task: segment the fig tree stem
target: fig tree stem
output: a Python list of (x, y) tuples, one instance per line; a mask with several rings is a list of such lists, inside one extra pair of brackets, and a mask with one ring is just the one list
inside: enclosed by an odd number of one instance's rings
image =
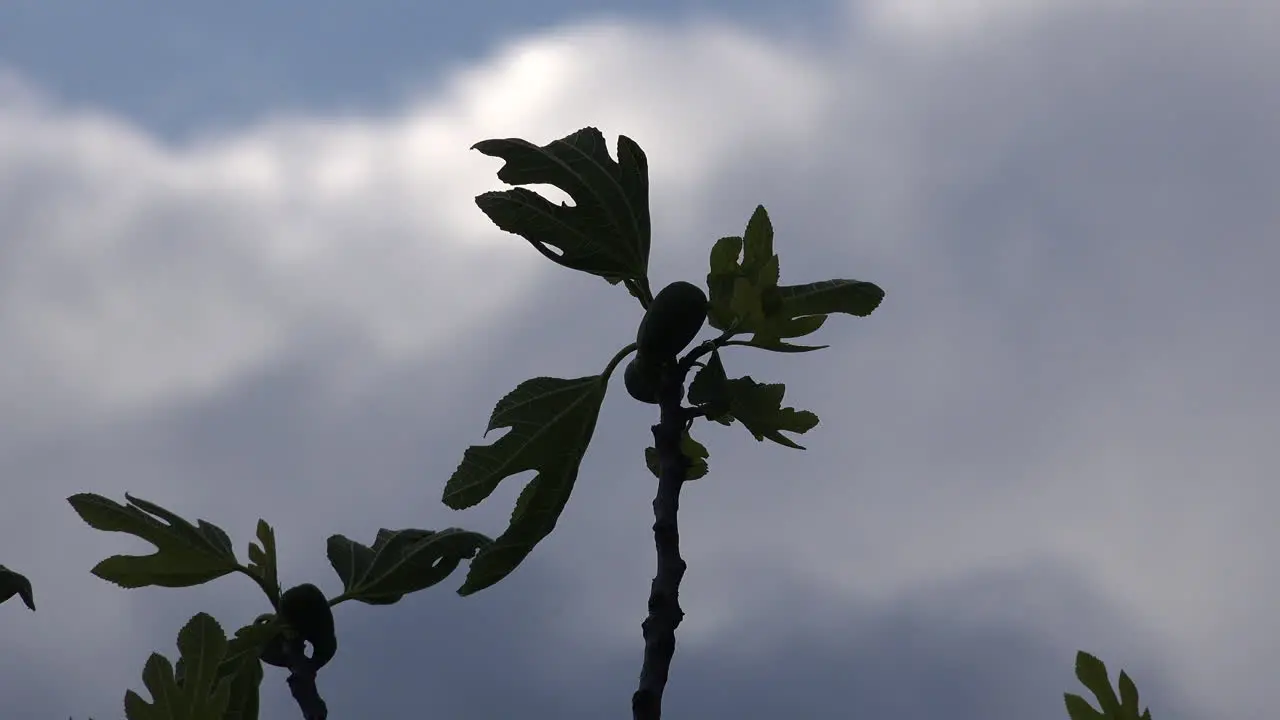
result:
[(678, 600), (679, 586), (687, 567), (680, 554), (678, 520), (679, 501), (689, 462), (681, 450), (681, 441), (689, 416), (682, 404), (685, 377), (690, 365), (672, 363), (664, 370), (659, 391), (660, 422), (652, 428), (659, 462), (659, 481), (653, 505), (654, 519), (653, 529), (657, 554), (657, 571), (651, 585), (647, 616), (642, 625), (645, 648), (638, 688), (632, 699), (633, 720), (660, 720), (663, 695), (675, 649), (675, 632), (684, 615)]

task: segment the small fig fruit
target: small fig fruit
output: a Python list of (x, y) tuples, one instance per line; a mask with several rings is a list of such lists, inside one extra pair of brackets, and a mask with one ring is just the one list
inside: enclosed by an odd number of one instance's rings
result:
[(643, 356), (637, 354), (628, 364), (624, 371), (624, 383), (629, 394), (638, 401), (643, 403), (658, 404), (658, 391), (660, 380), (660, 367), (651, 363)]

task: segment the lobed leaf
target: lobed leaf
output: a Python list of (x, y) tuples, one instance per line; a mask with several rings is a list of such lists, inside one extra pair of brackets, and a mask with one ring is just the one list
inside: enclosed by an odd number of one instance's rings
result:
[(880, 304), (884, 297), (884, 291), (874, 283), (848, 279), (837, 279), (792, 286), (779, 286), (778, 290), (782, 300), (782, 313), (789, 318), (811, 315), (823, 315), (833, 313), (843, 313), (861, 317), (869, 316)]
[(744, 238), (737, 236), (720, 237), (713, 245), (710, 257), (710, 273), (718, 275), (737, 275), (741, 269), (739, 259), (743, 251), (744, 243)]
[(738, 328), (744, 330), (753, 330), (761, 327), (766, 321), (764, 305), (764, 295), (761, 287), (751, 279), (740, 275), (734, 279), (732, 292), (729, 307)]
[[(217, 671), (217, 682), (229, 681), (230, 695), (228, 707), (223, 715), (223, 720), (257, 720), (260, 702), (259, 691), (263, 673), (262, 664), (259, 657), (266, 644), (281, 632), (272, 615), (266, 614), (253, 623), (237, 630), (234, 637), (230, 639)], [(186, 673), (185, 662), (181, 657), (175, 665), (175, 679), (179, 688), (184, 687)]]
[(220, 680), (218, 670), (227, 649), (227, 639), (218, 623), (207, 613), (197, 613), (179, 632), (177, 645), (180, 653), (181, 683), (173, 665), (162, 655), (153, 652), (144, 666), (143, 681), (152, 698), (150, 704), (132, 690), (126, 692), (124, 704), (128, 720), (223, 720), (231, 700), (231, 683), (224, 678)]
[[(769, 274), (773, 276), (773, 285), (777, 284), (777, 258), (773, 250), (774, 231), (766, 210), (762, 205), (758, 205), (749, 220), (743, 236), (743, 247), (744, 253), (742, 267), (744, 275), (754, 281), (765, 280)], [(773, 269), (767, 269), (771, 262)]]
[(450, 528), (439, 532), (417, 529), (379, 530), (371, 548), (340, 535), (330, 536), (327, 545), (327, 556), (343, 583), (345, 596), (368, 604), (379, 605), (396, 603), (405, 595), (439, 583), (450, 575), (462, 561), (474, 558), (479, 550), (493, 541), (481, 534), (456, 528)]
[(815, 351), (828, 348), (830, 345), (816, 345), (816, 346), (793, 344), (787, 343), (780, 340), (769, 340), (753, 338), (752, 340), (743, 342), (731, 341), (725, 345), (739, 345), (761, 349), (775, 352), (790, 353), (802, 353)]
[(223, 662), (223, 667), (228, 667), (230, 680), (228, 705), (221, 720), (258, 720), (260, 709), (260, 688), (264, 675), (262, 663), (257, 657), (246, 655), (238, 656), (235, 663)]
[(27, 577), (0, 565), (0, 603), (5, 602), (16, 594), (31, 611), (35, 609), (32, 585)]
[(228, 706), (222, 720), (256, 720), (259, 715), (261, 682), (264, 674), (260, 656), (263, 649), (280, 631), (279, 626), (272, 620), (262, 620), (240, 628), (229, 641), (224, 657), (219, 666), (219, 680), (230, 678), (230, 697)]
[(706, 410), (708, 418), (714, 420), (724, 415), (730, 410), (731, 396), (727, 378), (718, 349), (714, 350), (705, 365), (698, 371), (689, 387), (688, 398), (690, 403)]
[(781, 403), (785, 392), (785, 384), (760, 384), (748, 376), (727, 381), (727, 385), (730, 398), (730, 411), (726, 417), (740, 421), (759, 442), (768, 439), (779, 444), (796, 449), (805, 448), (780, 433), (784, 431), (803, 434), (817, 425), (820, 419), (810, 411), (799, 411), (789, 407), (782, 407)]
[(248, 557), (250, 561), (246, 571), (259, 582), (267, 593), (273, 605), (278, 605), (281, 590), (278, 577), (278, 573), (275, 538), (273, 529), (265, 520), (259, 519), (256, 528), (257, 542), (250, 542), (248, 550)]
[(563, 266), (600, 276), (611, 282), (646, 279), (651, 238), (648, 192), (647, 158), (640, 146), (626, 136), (619, 136), (616, 162), (610, 157), (602, 133), (592, 126), (541, 147), (517, 138), (485, 140), (475, 144), (472, 149), (506, 161), (497, 174), (499, 179), (511, 185), (549, 184), (569, 194), (575, 205), (554, 204), (531, 190), (521, 188), (483, 193), (475, 198), (477, 205), (500, 229), (523, 237), (545, 256)]
[(884, 291), (872, 283), (853, 280), (833, 280), (794, 286), (780, 286), (779, 256), (774, 253), (773, 229), (764, 206), (757, 206), (742, 237), (720, 238), (712, 248), (707, 279), (709, 294), (709, 324), (720, 330), (733, 329), (754, 334), (750, 346), (784, 352), (807, 352), (818, 347), (792, 345), (780, 341), (809, 334), (821, 327), (826, 315), (837, 312), (860, 316), (867, 316), (882, 302)]
[(1070, 720), (1107, 720), (1104, 715), (1095, 709), (1082, 697), (1075, 694), (1065, 693), (1065, 703)]
[(1118, 686), (1120, 693), (1120, 711), (1123, 717), (1133, 716), (1137, 717), (1140, 711), (1139, 704), (1139, 699), (1137, 689), (1131, 678), (1122, 670), (1119, 675)]
[(503, 479), (532, 469), (537, 472), (519, 496), (506, 531), (493, 542), (484, 546), (472, 562), (460, 594), (470, 594), (492, 585), (510, 573), (554, 527), (571, 494), (582, 460), (593, 434), (607, 387), (607, 378), (598, 375), (572, 379), (543, 377), (527, 380), (497, 403), (486, 432), (509, 426), (510, 431), (490, 445), (469, 447), (456, 471), (446, 484), (442, 501), (454, 510), (469, 507), (488, 497)]
[(1073, 720), (1151, 720), (1150, 709), (1140, 712), (1138, 691), (1131, 678), (1123, 670), (1119, 676), (1120, 699), (1117, 698), (1109, 680), (1105, 663), (1093, 655), (1081, 651), (1076, 654), (1075, 675), (1097, 699), (1100, 710), (1094, 708), (1081, 696), (1069, 693), (1063, 694), (1069, 717)]
[(1120, 704), (1109, 681), (1105, 663), (1096, 657), (1087, 653), (1078, 653), (1076, 661), (1076, 676), (1098, 699), (1102, 712), (1106, 715), (1115, 716), (1119, 714)]
[(743, 249), (743, 237), (722, 237), (714, 244), (710, 254), (710, 271), (707, 276), (708, 298), (708, 322), (712, 327), (723, 331), (729, 328), (737, 317), (732, 307), (735, 281), (741, 273), (739, 258)]
[(116, 555), (101, 561), (92, 570), (93, 575), (126, 588), (153, 586), (168, 587), (187, 587), (202, 584), (240, 569), (229, 536), (220, 528), (200, 519), (195, 526), (177, 515), (157, 505), (126, 494), (128, 505), (121, 505), (97, 494), (83, 493), (69, 497), (68, 501), (86, 523), (97, 530), (132, 534), (149, 542), (158, 549), (155, 553), (145, 556)]

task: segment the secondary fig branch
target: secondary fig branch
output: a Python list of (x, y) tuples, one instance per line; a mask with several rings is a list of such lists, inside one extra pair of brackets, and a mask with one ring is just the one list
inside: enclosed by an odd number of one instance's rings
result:
[(690, 371), (698, 359), (726, 345), (733, 344), (740, 344), (730, 339), (739, 333), (735, 325), (725, 330), (717, 337), (706, 341), (700, 344), (688, 353), (679, 361), (679, 371), (682, 379)]

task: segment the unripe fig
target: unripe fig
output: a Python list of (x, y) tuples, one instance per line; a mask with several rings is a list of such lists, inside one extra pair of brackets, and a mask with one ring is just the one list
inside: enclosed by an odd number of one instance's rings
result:
[[(332, 611), (322, 591), (314, 585), (309, 583), (296, 586), (285, 591), (282, 595), (279, 608), (279, 617), (293, 629), (300, 638), (312, 646), (311, 664), (316, 671), (329, 662), (336, 653), (337, 643)], [(280, 634), (263, 650), (262, 659), (271, 665), (287, 665), (287, 657), (283, 647), (284, 637)]]
[(659, 363), (672, 359), (694, 339), (706, 321), (708, 306), (707, 296), (702, 289), (688, 282), (678, 281), (668, 285), (655, 296), (639, 326), (637, 333), (637, 356)]
[(638, 401), (645, 403), (658, 404), (658, 391), (660, 380), (660, 367), (651, 363), (644, 357), (638, 354), (628, 363), (624, 371), (624, 383), (629, 394)]

